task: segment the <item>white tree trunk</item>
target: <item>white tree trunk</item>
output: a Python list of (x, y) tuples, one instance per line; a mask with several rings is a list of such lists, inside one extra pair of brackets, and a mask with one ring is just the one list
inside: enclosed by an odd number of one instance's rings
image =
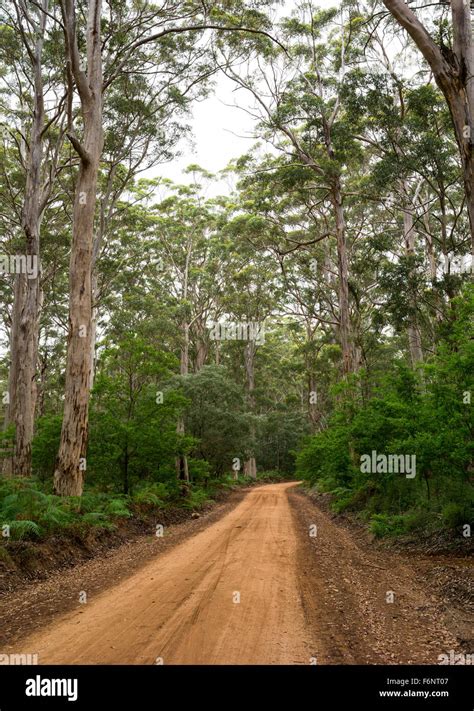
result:
[(339, 337), (342, 351), (343, 365), (343, 373), (346, 375), (354, 370), (354, 358), (352, 333), (350, 317), (349, 294), (349, 273), (347, 249), (345, 221), (340, 182), (340, 178), (336, 178), (334, 183), (332, 195), (336, 227), (338, 261), (339, 313)]
[[(417, 299), (411, 283), (408, 284), (409, 293), (408, 298), (409, 312), (409, 324), (407, 330), (409, 349), (412, 366), (416, 367), (418, 363), (423, 362), (423, 355), (421, 334), (418, 321), (417, 308)], [(403, 218), (403, 232), (405, 252), (407, 257), (412, 258), (415, 256), (415, 239), (416, 235), (414, 227), (414, 209), (409, 200), (409, 188), (406, 182), (402, 182), (402, 192), (404, 201)], [(409, 275), (410, 281), (415, 278), (415, 271), (411, 269)]]
[(67, 60), (79, 92), (84, 130), (81, 144), (73, 133), (68, 135), (81, 160), (76, 187), (73, 217), (73, 228), (70, 264), (69, 330), (67, 351), (64, 413), (60, 444), (54, 477), (54, 488), (58, 495), (82, 495), (87, 449), (91, 366), (92, 306), (92, 261), (95, 213), (99, 165), (103, 147), (102, 110), (102, 67), (100, 30), (101, 10), (101, 0), (89, 0), (86, 43), (87, 47), (87, 76), (81, 68), (76, 33), (74, 0), (63, 0), (63, 18), (66, 30)]
[[(42, 70), (42, 55), (48, 2), (44, 0), (39, 16), (38, 31), (34, 52), (29, 58), (32, 64), (34, 93), (33, 100), (33, 115), (26, 157), (26, 176), (25, 195), (22, 213), (22, 227), (24, 235), (24, 253), (34, 268), (33, 278), (23, 273), (16, 275), (15, 279), (10, 346), (9, 401), (6, 422), (15, 426), (14, 448), (12, 459), (5, 462), (4, 471), (15, 476), (31, 476), (31, 455), (37, 394), (37, 370), (40, 310), (41, 306), (40, 271), (40, 233), (44, 199), (42, 181), (43, 153), (43, 133), (45, 118)], [(23, 13), (27, 11), (22, 8), (18, 15), (21, 22), (24, 18)]]
[[(256, 346), (255, 341), (249, 340), (245, 348), (244, 353), (247, 382), (248, 404), (253, 415), (255, 407), (254, 388), (255, 390), (255, 360)], [(257, 469), (256, 460), (252, 451), (250, 455), (244, 463), (243, 471), (244, 475), (254, 479), (257, 477)], [(250, 434), (251, 444), (253, 449), (255, 436), (255, 428), (252, 426)]]

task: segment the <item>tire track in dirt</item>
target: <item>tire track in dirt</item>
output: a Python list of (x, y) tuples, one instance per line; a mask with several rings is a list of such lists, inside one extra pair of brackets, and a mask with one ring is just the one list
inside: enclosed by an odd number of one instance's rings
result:
[[(301, 492), (294, 491), (289, 494), (298, 534), (298, 560), (300, 592), (307, 623), (317, 640), (315, 654), (320, 664), (438, 664), (438, 655), (454, 650), (462, 652), (455, 637), (447, 627), (442, 603), (431, 588), (419, 579), (416, 559), (381, 550), (367, 543), (357, 531), (350, 531), (335, 522), (330, 516)], [(309, 527), (317, 524), (317, 537), (309, 536)]]
[(273, 484), (251, 490), (240, 504), (222, 519), (146, 565), (133, 576), (101, 594), (98, 598), (65, 616), (47, 628), (15, 645), (16, 649), (38, 654), (40, 664), (154, 664), (159, 658), (166, 664), (307, 664), (313, 652), (298, 591), (296, 560), (296, 535), (286, 491), (295, 484)]
[[(40, 664), (154, 664), (161, 661), (166, 664), (308, 664), (316, 658), (318, 664), (436, 664), (438, 655), (453, 650), (460, 651), (455, 637), (447, 627), (442, 605), (431, 587), (417, 576), (416, 558), (382, 550), (366, 541), (360, 531), (346, 529), (302, 493), (294, 490), (295, 483), (264, 485), (249, 491), (241, 502), (215, 522), (144, 564), (135, 572), (37, 632), (1, 651), (38, 654)], [(317, 524), (317, 537), (309, 537), (310, 525)], [(393, 602), (387, 602), (387, 593), (393, 593)]]

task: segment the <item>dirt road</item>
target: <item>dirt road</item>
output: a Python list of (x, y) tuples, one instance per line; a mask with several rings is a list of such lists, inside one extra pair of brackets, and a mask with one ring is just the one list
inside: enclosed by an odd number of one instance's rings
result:
[[(74, 607), (26, 638), (11, 635), (11, 645), (2, 645), (1, 652), (37, 653), (41, 664), (310, 664), (315, 662), (323, 664), (437, 663), (438, 655), (472, 647), (472, 610), (467, 598), (458, 610), (454, 592), (448, 600), (436, 586), (450, 567), (449, 584), (461, 573), (465, 591), (473, 580), (473, 559), (441, 561), (431, 557), (402, 555), (374, 546), (361, 531), (348, 529), (304, 495), (294, 491), (295, 484), (268, 484), (248, 491), (242, 500), (217, 519), (169, 549), (165, 549), (133, 571), (124, 571), (124, 556), (119, 550), (107, 563), (108, 577), (98, 594), (97, 578), (104, 574), (105, 561), (95, 561), (90, 568), (79, 566), (59, 579)], [(44, 602), (45, 592), (34, 587), (8, 603), (29, 620)], [(85, 592), (88, 596), (86, 605), (79, 603)], [(127, 553), (138, 555), (139, 544)], [(54, 595), (47, 600), (54, 606)]]
[(230, 514), (181, 545), (153, 561), (132, 577), (84, 605), (41, 633), (30, 637), (21, 643), (21, 649), (37, 653), (41, 664), (117, 664), (122, 663), (151, 664), (162, 659), (164, 664), (308, 664), (312, 653), (298, 591), (296, 572), (296, 534), (286, 493), (287, 483), (253, 489)]

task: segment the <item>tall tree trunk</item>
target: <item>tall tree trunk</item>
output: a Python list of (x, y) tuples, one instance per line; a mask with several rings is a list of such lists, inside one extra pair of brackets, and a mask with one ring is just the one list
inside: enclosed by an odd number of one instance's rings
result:
[[(409, 288), (409, 324), (407, 330), (411, 362), (414, 367), (419, 363), (423, 361), (423, 353), (421, 341), (421, 335), (418, 322), (417, 311), (417, 301), (412, 282), (415, 275), (414, 270), (410, 268), (408, 290)], [(408, 258), (413, 258), (415, 255), (415, 233), (412, 206), (406, 205), (403, 214), (404, 239), (405, 247), (405, 253)]]
[(437, 268), (436, 257), (435, 253), (434, 248), (433, 238), (431, 234), (431, 229), (429, 217), (429, 213), (425, 212), (423, 216), (423, 221), (425, 237), (425, 252), (429, 267), (430, 278), (431, 282), (435, 282), (437, 277)]
[(472, 252), (474, 256), (474, 153), (473, 149), (474, 137), (474, 49), (470, 0), (451, 0), (454, 47), (454, 52), (456, 60), (454, 90), (454, 95), (451, 99), (451, 113), (455, 122), (456, 136), (462, 159), (464, 183), (471, 230), (471, 238)]
[[(423, 361), (423, 354), (421, 338), (421, 334), (418, 321), (416, 292), (413, 282), (416, 276), (414, 268), (412, 266), (409, 271), (408, 295), (409, 319), (407, 330), (411, 363), (413, 367)], [(410, 189), (407, 181), (401, 181), (401, 190), (403, 202), (403, 231), (405, 255), (412, 260), (415, 256), (415, 237), (413, 205), (410, 201)]]
[(318, 407), (317, 398), (317, 389), (316, 378), (314, 372), (314, 359), (313, 355), (314, 343), (313, 337), (314, 333), (309, 318), (306, 322), (306, 339), (307, 347), (305, 350), (305, 367), (307, 376), (308, 390), (308, 401), (306, 401), (302, 392), (302, 398), (303, 412), (307, 415), (312, 433), (316, 433), (319, 428), (321, 414)]
[[(255, 388), (255, 361), (256, 345), (254, 340), (249, 340), (246, 345), (244, 350), (244, 354), (247, 383), (247, 389), (248, 403), (251, 413), (254, 414), (255, 406), (254, 390)], [(250, 455), (244, 463), (243, 474), (255, 480), (257, 476), (257, 467), (253, 449), (255, 442), (255, 429), (252, 424), (250, 435)]]
[[(185, 316), (181, 325), (182, 341), (180, 359), (180, 376), (186, 376), (189, 372), (190, 326), (186, 316)], [(184, 270), (182, 290), (182, 299), (185, 304), (188, 298), (189, 278), (189, 273), (192, 255), (192, 249), (193, 245), (192, 240), (188, 241)], [(189, 473), (188, 460), (186, 454), (181, 454), (175, 459), (176, 475), (178, 480), (189, 482)], [(184, 435), (185, 431), (184, 417), (180, 417), (177, 424), (177, 435)]]
[(196, 352), (194, 366), (194, 372), (197, 373), (202, 369), (206, 362), (209, 352), (209, 343), (206, 337), (206, 332), (205, 321), (203, 318), (199, 318), (196, 322), (195, 330), (196, 332)]
[(39, 277), (31, 281), (24, 274), (16, 276), (15, 295), (16, 303), (14, 310), (14, 318), (18, 319), (17, 323), (12, 325), (14, 336), (12, 343), (12, 352), (13, 376), (10, 382), (10, 405), (11, 409), (10, 422), (15, 428), (14, 446), (11, 472), (13, 476), (31, 476), (31, 459), (37, 392), (36, 380), (38, 349), (39, 290), (38, 285)]
[[(183, 337), (183, 343), (181, 348), (180, 367), (180, 375), (183, 376), (187, 375), (189, 371), (189, 326), (187, 322), (182, 325)], [(184, 481), (189, 482), (189, 473), (188, 460), (186, 454), (182, 454), (177, 457), (175, 462), (177, 479)], [(185, 429), (184, 418), (180, 417), (178, 421), (176, 430), (178, 435), (184, 435)]]
[(316, 379), (313, 372), (308, 369), (308, 384), (310, 396), (308, 408), (308, 414), (311, 431), (314, 435), (319, 429), (320, 419), (320, 413), (317, 402)]
[[(18, 477), (31, 475), (31, 454), (37, 393), (36, 379), (38, 355), (39, 321), (41, 303), (40, 278), (40, 233), (43, 210), (42, 168), (43, 158), (43, 133), (45, 118), (42, 72), (42, 54), (46, 21), (47, 0), (44, 0), (39, 22), (34, 54), (29, 56), (32, 63), (34, 85), (33, 116), (26, 159), (26, 178), (25, 195), (22, 213), (22, 225), (27, 262), (33, 266), (34, 272), (31, 276), (22, 272), (15, 277), (13, 314), (12, 315), (9, 387), (9, 403), (6, 422), (16, 427), (12, 460), (6, 460), (6, 472)], [(19, 21), (24, 17), (19, 14)]]
[(106, 188), (101, 200), (100, 209), (100, 216), (98, 228), (95, 232), (94, 237), (92, 255), (91, 276), (91, 300), (92, 304), (91, 327), (90, 381), (89, 385), (91, 390), (93, 389), (96, 369), (96, 356), (97, 330), (99, 314), (99, 285), (98, 262), (100, 254), (106, 233), (113, 204), (111, 198), (114, 180), (118, 166), (114, 162), (108, 174)]
[(340, 181), (337, 177), (334, 181), (332, 192), (332, 200), (334, 209), (336, 229), (338, 261), (339, 293), (339, 337), (342, 351), (343, 363), (343, 373), (346, 375), (354, 370), (353, 346), (350, 319), (349, 294), (349, 276), (345, 221)]
[(80, 66), (76, 32), (74, 0), (64, 0), (62, 7), (66, 33), (67, 61), (79, 92), (84, 129), (82, 144), (71, 131), (68, 136), (79, 156), (80, 164), (76, 187), (73, 217), (73, 229), (70, 266), (69, 330), (66, 367), (64, 413), (60, 444), (54, 477), (54, 486), (56, 494), (81, 496), (82, 492), (87, 448), (91, 366), (91, 349), (92, 289), (91, 284), (94, 223), (99, 165), (103, 147), (102, 110), (102, 65), (100, 32), (101, 0), (90, 0), (89, 5), (86, 42), (87, 46), (87, 76)]
[(98, 314), (97, 300), (98, 298), (98, 276), (95, 265), (95, 261), (93, 257), (91, 283), (91, 326), (90, 349), (90, 366), (89, 389), (92, 390), (94, 385), (96, 366), (96, 350), (97, 336)]
[(199, 340), (196, 346), (195, 372), (199, 372), (202, 369), (206, 362), (208, 353), (208, 345), (204, 340)]

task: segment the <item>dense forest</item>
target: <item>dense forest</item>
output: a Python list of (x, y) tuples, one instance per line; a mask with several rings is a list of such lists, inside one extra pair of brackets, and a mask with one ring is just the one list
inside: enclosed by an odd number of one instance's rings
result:
[[(263, 478), (304, 479), (308, 486), (331, 494), (332, 508), (357, 512), (377, 536), (420, 530), (455, 529), (468, 536), (474, 523), (473, 456), (474, 296), (472, 258), (474, 247), (474, 66), (469, 4), (347, 0), (333, 8), (305, 0), (287, 5), (264, 0), (161, 0), (0, 0), (0, 46), (0, 399), (3, 423), (0, 434), (0, 520), (4, 537), (35, 539), (74, 525), (107, 527), (145, 506), (199, 508), (219, 491)], [(189, 146), (192, 109), (224, 81), (233, 87), (236, 109), (252, 116), (254, 137), (246, 155), (239, 155), (217, 176), (193, 162)], [(162, 177), (159, 169), (189, 150), (189, 167), (176, 183)]]

